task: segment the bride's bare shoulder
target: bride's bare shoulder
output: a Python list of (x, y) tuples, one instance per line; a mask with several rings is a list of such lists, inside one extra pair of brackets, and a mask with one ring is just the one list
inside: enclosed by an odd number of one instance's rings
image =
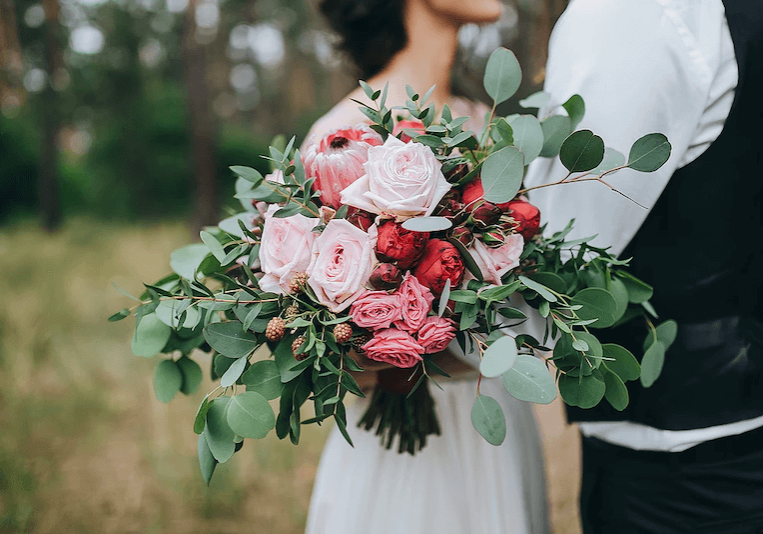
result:
[(354, 126), (359, 123), (368, 122), (367, 118), (359, 109), (359, 105), (350, 99), (366, 101), (365, 95), (361, 91), (357, 90), (349, 94), (315, 122), (310, 129), (304, 144), (306, 144), (313, 138), (318, 138), (322, 137), (333, 130), (343, 127)]

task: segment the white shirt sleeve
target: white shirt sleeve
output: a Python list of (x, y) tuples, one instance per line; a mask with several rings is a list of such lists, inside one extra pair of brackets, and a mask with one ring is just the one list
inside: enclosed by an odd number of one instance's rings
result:
[[(552, 95), (552, 102), (561, 103), (574, 94), (582, 95), (587, 113), (577, 129), (590, 129), (603, 138), (606, 144), (627, 156), (633, 142), (647, 133), (660, 132), (668, 137), (673, 149), (670, 160), (658, 171), (646, 174), (626, 169), (605, 178), (610, 185), (647, 208), (652, 207), (675, 170), (686, 163), (683, 158), (693, 141), (707, 103), (717, 66), (702, 51), (719, 48), (722, 33), (706, 31), (708, 25), (698, 23), (714, 16), (719, 28), (724, 18), (720, 0), (691, 0), (692, 16), (701, 13), (699, 17), (685, 17), (676, 2), (665, 0), (573, 0), (554, 28), (550, 42), (544, 90)], [(594, 245), (611, 246), (614, 253), (620, 253), (646, 218), (648, 211), (599, 183), (583, 182), (530, 191), (530, 200), (540, 208), (548, 233), (560, 230), (572, 219), (577, 220), (572, 238), (598, 235)], [(535, 161), (530, 167), (525, 182), (528, 187), (559, 180), (568, 174), (558, 159)], [(695, 23), (708, 34), (696, 35)]]

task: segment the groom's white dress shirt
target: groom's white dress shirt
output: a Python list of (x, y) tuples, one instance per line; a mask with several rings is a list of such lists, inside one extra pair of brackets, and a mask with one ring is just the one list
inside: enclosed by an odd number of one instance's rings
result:
[[(675, 171), (699, 157), (719, 135), (731, 107), (738, 78), (737, 63), (721, 0), (573, 0), (554, 28), (550, 42), (544, 90), (552, 95), (551, 109), (574, 94), (581, 94), (586, 104), (586, 116), (576, 129), (590, 129), (602, 137), (607, 145), (627, 155), (631, 145), (637, 138), (652, 132), (663, 132), (672, 143), (672, 156), (656, 173), (644, 174), (626, 169), (609, 176), (608, 183), (642, 205), (651, 208)], [(619, 255), (645, 220), (648, 211), (598, 183), (588, 182), (557, 186), (531, 191), (530, 200), (541, 209), (549, 233), (563, 229), (571, 218), (577, 220), (571, 239), (597, 235), (592, 244), (611, 247), (611, 251)], [(579, 424), (582, 434), (634, 449), (680, 451), (707, 440), (738, 434), (763, 425), (762, 418), (702, 429), (681, 431), (662, 430), (631, 422), (588, 422)], [(531, 164), (525, 183), (529, 186), (560, 180), (567, 172), (559, 161), (543, 159)], [(539, 117), (545, 117), (549, 110), (541, 108)], [(692, 210), (691, 206), (679, 206), (675, 209)]]

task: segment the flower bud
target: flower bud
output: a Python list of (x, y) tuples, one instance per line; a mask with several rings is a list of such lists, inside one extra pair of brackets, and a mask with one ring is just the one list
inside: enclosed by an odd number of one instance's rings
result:
[(465, 247), (469, 247), (472, 243), (474, 239), (474, 235), (469, 228), (463, 226), (459, 226), (451, 230), (450, 237), (455, 239), (462, 243)]
[(497, 227), (491, 227), (482, 233), (482, 237), (481, 240), (489, 247), (493, 248), (497, 248), (503, 245), (505, 241), (505, 236), (501, 229)]
[(496, 224), (499, 220), (503, 212), (498, 206), (487, 201), (483, 201), (471, 212), (470, 220), (480, 226), (487, 227)]
[(366, 211), (351, 207), (349, 210), (347, 220), (352, 224), (362, 230), (367, 232), (369, 228), (373, 225), (375, 217), (374, 215)]
[(388, 290), (398, 288), (403, 279), (403, 272), (396, 266), (389, 263), (381, 263), (373, 270), (369, 278), (369, 285), (376, 290)]
[(469, 172), (469, 168), (467, 164), (461, 163), (444, 172), (444, 175), (447, 181), (451, 183), (455, 183), (465, 177)]
[(436, 215), (450, 219), (452, 222), (456, 217), (461, 218), (463, 205), (459, 202), (453, 199), (446, 199), (441, 201), (438, 207), (435, 211)]

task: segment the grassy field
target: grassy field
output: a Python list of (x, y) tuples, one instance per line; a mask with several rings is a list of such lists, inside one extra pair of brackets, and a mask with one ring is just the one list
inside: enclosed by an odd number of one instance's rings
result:
[[(150, 383), (155, 361), (132, 356), (129, 345), (133, 320), (107, 324), (106, 317), (130, 303), (111, 286), (112, 281), (133, 294), (141, 293), (141, 281), (151, 282), (168, 272), (168, 252), (194, 238), (182, 224), (125, 227), (78, 219), (69, 222), (58, 234), (48, 235), (31, 225), (20, 224), (0, 229), (0, 482), (0, 533), (137, 533), (242, 533), (297, 534), (303, 530), (312, 482), (327, 429), (312, 425), (303, 431), (303, 443), (298, 449), (271, 436), (259, 441), (249, 440), (228, 464), (219, 467), (209, 490), (201, 483), (191, 422), (203, 394), (212, 388), (205, 382), (198, 393), (164, 405), (155, 400)], [(574, 499), (576, 464), (569, 459), (577, 438), (572, 429), (561, 426), (556, 410), (541, 412), (550, 460), (552, 514), (557, 534), (578, 533)]]

